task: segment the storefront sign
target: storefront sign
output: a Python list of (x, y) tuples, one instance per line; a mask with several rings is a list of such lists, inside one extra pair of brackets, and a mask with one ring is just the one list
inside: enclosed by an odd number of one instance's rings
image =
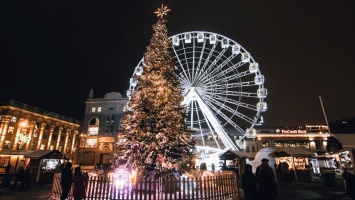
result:
[(293, 134), (305, 134), (308, 132), (305, 130), (283, 130), (277, 129), (276, 132), (277, 133)]

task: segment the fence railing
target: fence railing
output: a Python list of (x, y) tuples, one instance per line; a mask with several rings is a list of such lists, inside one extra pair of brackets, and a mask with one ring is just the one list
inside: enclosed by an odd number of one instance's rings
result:
[[(204, 200), (208, 199), (215, 200), (230, 200), (238, 199), (238, 192), (236, 176), (234, 172), (219, 172), (211, 176), (207, 176), (194, 178), (186, 177), (174, 177), (174, 176), (159, 178), (141, 178), (134, 181), (136, 182), (131, 184), (129, 180), (125, 181), (112, 176), (104, 177), (89, 177), (86, 193), (86, 199), (91, 200), (154, 200)], [(55, 174), (52, 189), (52, 199), (59, 199), (61, 194), (61, 187), (60, 185), (61, 173)], [(73, 185), (69, 195), (69, 199), (72, 200)]]

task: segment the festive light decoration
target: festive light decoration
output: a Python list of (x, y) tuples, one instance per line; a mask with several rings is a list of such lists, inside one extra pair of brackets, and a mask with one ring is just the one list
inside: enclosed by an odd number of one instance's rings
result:
[(136, 83), (135, 88), (129, 92), (130, 99), (128, 106), (131, 112), (124, 116), (121, 121), (120, 134), (126, 135), (127, 139), (123, 145), (125, 150), (117, 153), (115, 166), (129, 170), (128, 172), (137, 171), (137, 174), (164, 176), (170, 175), (172, 171), (178, 169), (184, 172), (192, 165), (192, 160), (193, 156), (190, 151), (192, 147), (191, 132), (186, 127), (184, 123), (185, 111), (185, 107), (180, 104), (184, 101), (171, 53), (171, 41), (168, 36), (168, 32), (163, 17), (170, 10), (163, 6), (155, 12), (159, 18), (157, 23), (153, 26), (154, 32), (144, 57), (144, 63), (143, 68), (137, 76), (132, 77), (132, 81)]

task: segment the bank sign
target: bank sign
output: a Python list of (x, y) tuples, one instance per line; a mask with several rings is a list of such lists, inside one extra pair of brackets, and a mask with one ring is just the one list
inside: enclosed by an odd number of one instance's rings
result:
[(290, 130), (276, 129), (276, 133), (292, 134), (305, 134), (308, 132), (305, 130)]

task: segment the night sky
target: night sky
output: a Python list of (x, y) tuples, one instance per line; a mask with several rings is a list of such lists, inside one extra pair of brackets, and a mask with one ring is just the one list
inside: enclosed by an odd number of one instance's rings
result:
[(321, 95), (329, 121), (355, 116), (355, 5), (355, 1), (313, 0), (262, 0), (258, 1), (224, 0), (219, 1), (205, 0), (184, 0), (166, 1), (144, 0), (89, 1), (4, 1), (0, 1), (0, 96), (25, 103), (81, 120), (84, 116), (85, 102), (91, 89), (94, 89), (94, 98), (103, 97), (106, 93), (114, 91), (125, 95), (129, 85), (129, 79), (145, 51), (153, 32), (152, 26), (157, 20), (154, 11), (163, 3), (172, 10), (166, 18), (168, 22), (167, 26), (171, 35), (189, 31), (203, 31), (214, 32), (232, 39), (248, 50), (257, 62), (266, 79), (265, 84), (269, 94), (266, 100), (269, 109), (264, 115), (265, 126), (295, 126), (307, 124), (325, 124), (319, 99)]

